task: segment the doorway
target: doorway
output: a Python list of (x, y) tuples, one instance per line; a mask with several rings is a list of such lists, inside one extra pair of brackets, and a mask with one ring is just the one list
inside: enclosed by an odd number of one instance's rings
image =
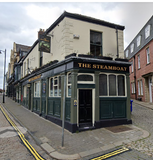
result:
[(79, 126), (82, 127), (88, 126), (92, 126), (92, 89), (79, 89)]

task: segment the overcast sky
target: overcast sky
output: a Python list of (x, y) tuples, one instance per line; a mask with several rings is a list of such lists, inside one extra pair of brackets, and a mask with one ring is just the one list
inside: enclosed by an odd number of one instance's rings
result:
[[(64, 11), (81, 14), (84, 15), (89, 16), (103, 20), (113, 23), (125, 26), (124, 35), (124, 49), (131, 42), (136, 35), (151, 17), (153, 14), (153, 2), (144, 3), (146, 2), (131, 2), (127, 3), (123, 2), (115, 3), (111, 2), (105, 3), (107, 2), (95, 2), (97, 3), (89, 2), (62, 2), (64, 3), (59, 2), (55, 3), (56, 2), (36, 2), (31, 3), (29, 2), (25, 3), (17, 2), (0, 2), (0, 50), (7, 50), (6, 72), (10, 61), (10, 53), (13, 46), (13, 42), (20, 44), (31, 46), (37, 39), (39, 29), (41, 28), (46, 30)], [(0, 60), (0, 88), (3, 88), (3, 77), (4, 71), (3, 73), (4, 59), (4, 54), (2, 52)]]

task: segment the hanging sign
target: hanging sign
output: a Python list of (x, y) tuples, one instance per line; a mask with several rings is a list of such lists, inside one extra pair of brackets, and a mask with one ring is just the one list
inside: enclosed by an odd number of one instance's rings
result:
[(39, 41), (39, 51), (44, 52), (50, 53), (50, 37), (43, 35), (41, 35)]

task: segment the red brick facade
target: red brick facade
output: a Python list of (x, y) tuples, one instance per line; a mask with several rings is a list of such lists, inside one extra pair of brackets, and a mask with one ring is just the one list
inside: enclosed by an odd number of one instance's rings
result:
[[(153, 72), (153, 40), (152, 40), (145, 46), (136, 54), (128, 61), (133, 61), (133, 73), (132, 70), (132, 66), (130, 66), (130, 83), (134, 82), (136, 82), (135, 87), (135, 92), (137, 93), (132, 93), (132, 85), (130, 84), (130, 88), (131, 98), (134, 99), (142, 99), (142, 101), (151, 102), (150, 93), (151, 92), (153, 97), (153, 87), (150, 88), (152, 88), (152, 92), (151, 90), (149, 93), (149, 79), (151, 83)], [(142, 90), (140, 83), (141, 79), (142, 81), (143, 92), (142, 96), (141, 94), (139, 95), (140, 92), (138, 92), (138, 82), (139, 80), (139, 85), (141, 89), (139, 90)], [(150, 63), (148, 65), (147, 62), (147, 55), (146, 50), (149, 46)], [(138, 70), (138, 55), (140, 55), (140, 67)], [(135, 65), (134, 63), (135, 61)]]

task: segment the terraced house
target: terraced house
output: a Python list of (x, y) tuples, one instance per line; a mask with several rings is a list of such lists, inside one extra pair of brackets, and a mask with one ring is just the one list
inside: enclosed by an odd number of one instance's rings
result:
[[(29, 51), (20, 63), (19, 68), (20, 66), (21, 77), (17, 78), (14, 84), (18, 93), (19, 97), (18, 101), (30, 110), (51, 121), (61, 126), (63, 117), (63, 110), (65, 107), (65, 128), (71, 132), (75, 132), (79, 130), (92, 129), (111, 125), (131, 123), (130, 98), (130, 91), (129, 87), (130, 83), (129, 78), (129, 69), (130, 63), (124, 59), (124, 49), (123, 36), (124, 26), (118, 25), (97, 19), (81, 15), (64, 12), (46, 31), (41, 29), (38, 34), (38, 38), (34, 43)], [(15, 76), (19, 73), (15, 72)]]
[(138, 33), (125, 50), (125, 56), (132, 64), (130, 67), (130, 72), (131, 94), (131, 98), (147, 102), (153, 102), (153, 89), (152, 85), (153, 79), (153, 17), (151, 17), (141, 30)]

